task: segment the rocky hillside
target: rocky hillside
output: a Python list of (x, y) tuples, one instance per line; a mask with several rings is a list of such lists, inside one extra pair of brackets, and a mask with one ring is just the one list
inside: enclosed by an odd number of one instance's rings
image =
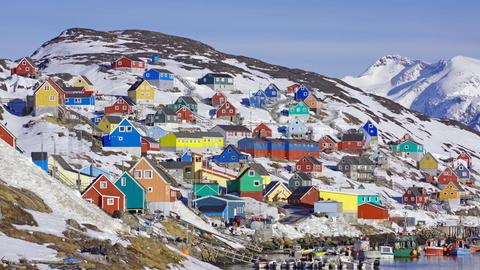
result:
[(377, 61), (358, 77), (344, 77), (344, 81), (363, 89), (368, 92), (388, 98), (406, 107), (432, 117), (457, 120), (475, 129), (479, 129), (480, 103), (480, 60), (461, 56), (455, 57), (449, 60), (442, 60), (432, 64), (419, 60), (412, 60), (408, 58), (392, 55), (381, 58)]

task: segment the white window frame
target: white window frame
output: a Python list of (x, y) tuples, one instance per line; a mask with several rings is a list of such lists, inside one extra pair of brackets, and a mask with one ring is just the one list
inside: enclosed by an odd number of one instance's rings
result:
[(50, 95), (49, 98), (50, 101), (55, 101), (56, 100), (54, 95)]
[(132, 130), (133, 130), (131, 126), (126, 126), (126, 132), (132, 132)]
[(126, 177), (121, 177), (121, 186), (126, 186)]
[(100, 189), (107, 189), (108, 187), (108, 185), (106, 181), (100, 181), (100, 185), (99, 183), (100, 187)]
[(249, 176), (251, 177), (255, 176), (255, 172), (252, 170), (249, 171)]
[(134, 173), (135, 178), (137, 178), (141, 179), (143, 174), (141, 170), (135, 170)]
[[(153, 179), (153, 171), (151, 170), (145, 170), (143, 171), (144, 179)], [(147, 172), (151, 173), (150, 174), (149, 178), (148, 176), (147, 178)]]
[(123, 137), (122, 136), (118, 136), (118, 141), (123, 141)]
[(125, 132), (125, 127), (124, 126), (120, 126), (119, 128), (119, 132)]
[(147, 190), (150, 194), (151, 193), (153, 192), (153, 187), (148, 187)]
[(113, 198), (107, 198), (107, 205), (109, 205), (110, 206), (115, 204), (115, 199)]

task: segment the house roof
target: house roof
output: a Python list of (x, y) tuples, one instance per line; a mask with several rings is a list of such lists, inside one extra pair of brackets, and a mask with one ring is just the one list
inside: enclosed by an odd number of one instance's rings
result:
[(62, 156), (54, 154), (52, 154), (51, 157), (55, 160), (56, 164), (60, 165), (64, 170), (76, 172), (65, 160)]
[(16, 139), (16, 136), (4, 125), (0, 122), (0, 128), (4, 129), (7, 133), (9, 133), (12, 137)]
[(107, 120), (108, 122), (118, 124), (122, 121), (123, 118), (121, 116), (113, 115), (104, 115), (104, 116)]
[(156, 71), (160, 73), (167, 73), (172, 74), (174, 73), (166, 69), (151, 68), (150, 70), (152, 70)]
[(361, 133), (347, 133), (342, 135), (342, 141), (362, 141), (364, 137), (365, 136)]
[(166, 115), (175, 115), (175, 116), (177, 115), (175, 111), (171, 108), (166, 106), (162, 106), (157, 112), (157, 113), (162, 112)]
[(214, 77), (230, 78), (232, 78), (234, 77), (226, 73), (209, 73), (206, 75), (210, 75)]
[(311, 156), (305, 156), (304, 158), (312, 163), (312, 164), (317, 165), (322, 165), (322, 163), (317, 159)]
[(144, 61), (139, 58), (140, 57), (131, 56), (127, 56), (123, 55), (117, 59), (114, 60), (117, 61), (123, 58), (125, 58), (132, 61), (137, 61), (142, 62)]
[(139, 79), (141, 80), (137, 80), (133, 85), (132, 84), (128, 90), (129, 91), (135, 91), (144, 81), (143, 79)]
[(67, 98), (89, 98), (93, 96), (92, 94), (76, 93), (66, 93), (65, 96)]
[(229, 194), (227, 194), (225, 195), (220, 196), (216, 195), (211, 195), (202, 197), (194, 200), (195, 201), (204, 200), (208, 198), (212, 198), (222, 200), (227, 202), (232, 201), (240, 202), (244, 202), (245, 201), (241, 198), (240, 197)]
[(46, 152), (31, 152), (31, 156), (32, 160), (46, 160), (48, 157), (48, 153)]
[(188, 104), (197, 104), (195, 100), (190, 96), (181, 96), (177, 99), (182, 99)]
[(84, 87), (76, 87), (64, 86), (66, 87), (62, 87), (62, 90), (68, 94), (68, 92), (79, 92), (83, 91)]
[(409, 189), (413, 194), (413, 195), (417, 197), (422, 195), (422, 194), (421, 190), (425, 188), (422, 187), (413, 186), (409, 188), (408, 188), (407, 192)]
[(291, 177), (294, 177), (296, 175), (304, 181), (308, 181), (311, 180), (310, 176), (307, 176), (309, 175), (303, 172), (295, 172), (295, 174)]
[(214, 137), (223, 138), (223, 137), (220, 133), (216, 132), (203, 131), (197, 132), (192, 132), (181, 131), (177, 132), (174, 132), (174, 133), (177, 138), (197, 138), (210, 137)]
[(269, 175), (268, 171), (266, 170), (264, 166), (258, 163), (252, 163), (250, 164), (249, 165), (251, 169), (252, 169), (259, 174), (263, 176)]
[(86, 76), (82, 75), (79, 76), (88, 84), (88, 85), (93, 86), (93, 84)]
[(323, 139), (324, 138), (329, 140), (333, 142), (336, 142), (336, 139), (329, 135), (325, 135), (320, 138)]
[(466, 190), (458, 183), (459, 182), (453, 181), (449, 183), (453, 184), (455, 187), (456, 187), (458, 191), (462, 192)]
[(152, 143), (160, 144), (159, 143), (159, 141), (154, 139), (150, 137), (144, 136), (142, 136), (142, 139), (144, 139), (149, 142)]
[(368, 157), (362, 156), (343, 156), (340, 162), (345, 161), (345, 163), (352, 165), (375, 165)]
[(216, 127), (218, 127), (226, 131), (230, 131), (245, 132), (250, 132), (250, 129), (242, 125), (216, 125)]
[(264, 194), (266, 195), (270, 193), (270, 191), (272, 191), (276, 185), (280, 183), (279, 181), (272, 181), (267, 185), (265, 186), (264, 190)]
[(183, 166), (189, 165), (192, 163), (190, 162), (182, 162), (175, 161), (171, 162), (161, 162), (158, 164), (167, 170), (175, 170), (182, 169), (185, 167)]
[(291, 199), (298, 200), (296, 199), (301, 199), (309, 190), (313, 188), (313, 186), (299, 186), (301, 187), (296, 188), (288, 198), (289, 200)]
[(117, 100), (121, 98), (122, 99), (128, 104), (131, 105), (136, 105), (136, 103), (131, 99), (127, 96), (121, 96), (117, 98)]

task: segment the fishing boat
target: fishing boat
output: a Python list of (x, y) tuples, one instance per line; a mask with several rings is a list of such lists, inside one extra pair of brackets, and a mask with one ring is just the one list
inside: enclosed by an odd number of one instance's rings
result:
[(328, 252), (323, 249), (319, 248), (315, 248), (313, 249), (309, 249), (303, 250), (302, 255), (302, 257), (309, 257), (312, 259), (319, 257), (322, 257), (326, 255), (327, 253)]
[(466, 244), (464, 240), (456, 240), (454, 243), (450, 244), (447, 248), (447, 254), (451, 256), (454, 256), (467, 255), (471, 254), (469, 246), (467, 245)]
[(471, 237), (467, 239), (467, 241), (470, 247), (470, 251), (473, 253), (475, 253), (480, 252), (480, 237)]
[(380, 258), (383, 259), (393, 259), (394, 257), (394, 255), (393, 248), (389, 246), (379, 246), (380, 254)]
[(447, 245), (444, 238), (439, 238), (437, 239), (429, 239), (426, 241), (425, 248), (425, 255), (432, 256), (442, 256), (446, 255), (447, 251)]
[(394, 257), (403, 258), (414, 258), (419, 256), (420, 250), (420, 249), (417, 243), (416, 238), (415, 236), (398, 236), (395, 240), (393, 254), (394, 252)]
[(377, 259), (381, 257), (381, 254), (379, 250), (375, 250), (371, 249), (370, 244), (368, 239), (362, 239), (355, 241), (353, 248), (352, 254), (353, 258), (357, 259), (358, 260), (373, 259)]

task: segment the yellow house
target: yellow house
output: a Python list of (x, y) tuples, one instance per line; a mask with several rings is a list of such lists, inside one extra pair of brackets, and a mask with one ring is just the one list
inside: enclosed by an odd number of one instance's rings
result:
[(134, 101), (135, 103), (140, 105), (153, 104), (155, 99), (155, 91), (153, 87), (145, 80), (139, 80), (133, 84), (128, 90), (128, 97)]
[(225, 144), (223, 135), (217, 132), (190, 132), (182, 131), (180, 132), (173, 132), (166, 135), (159, 140), (162, 151), (184, 152), (190, 150), (197, 152), (206, 153), (217, 153), (223, 148)]
[(327, 201), (328, 200), (340, 202), (342, 203), (342, 208), (343, 212), (357, 212), (358, 210), (358, 195), (353, 193), (337, 191), (321, 190), (319, 192), (320, 199)]
[(56, 114), (58, 111), (58, 106), (64, 103), (64, 95), (62, 90), (53, 80), (49, 79), (41, 84), (34, 92), (34, 106), (35, 114), (38, 115), (45, 113), (51, 113)]
[[(78, 183), (80, 186), (80, 190), (84, 190), (94, 179), (94, 177), (84, 174), (80, 173), (76, 170), (71, 167), (61, 156), (57, 155), (50, 155), (48, 159), (48, 163), (49, 169), (54, 177), (62, 182), (66, 185), (71, 187), (78, 188)], [(80, 180), (80, 183), (79, 183), (76, 181)]]
[(71, 85), (74, 87), (82, 87), (86, 88), (86, 90), (90, 91), (94, 91), (93, 88), (93, 84), (87, 77), (83, 75), (78, 75), (80, 76), (76, 76), (73, 80), (73, 82)]
[(428, 152), (424, 156), (418, 163), (417, 165), (418, 169), (419, 169), (431, 175), (435, 175), (437, 174), (438, 166), (438, 161), (434, 158), (432, 154)]
[(454, 182), (452, 181), (447, 184), (439, 193), (439, 199), (441, 200), (445, 200), (460, 199), (463, 195), (465, 191), (459, 184), (458, 182)]
[(110, 134), (108, 133), (110, 133), (116, 128), (123, 119), (121, 118), (123, 117), (112, 115), (104, 115), (98, 125), (98, 127), (102, 132)]
[(285, 184), (279, 181), (273, 181), (265, 187), (265, 193), (264, 197), (267, 202), (279, 201), (282, 202), (287, 202), (288, 197), (293, 193), (287, 188)]

